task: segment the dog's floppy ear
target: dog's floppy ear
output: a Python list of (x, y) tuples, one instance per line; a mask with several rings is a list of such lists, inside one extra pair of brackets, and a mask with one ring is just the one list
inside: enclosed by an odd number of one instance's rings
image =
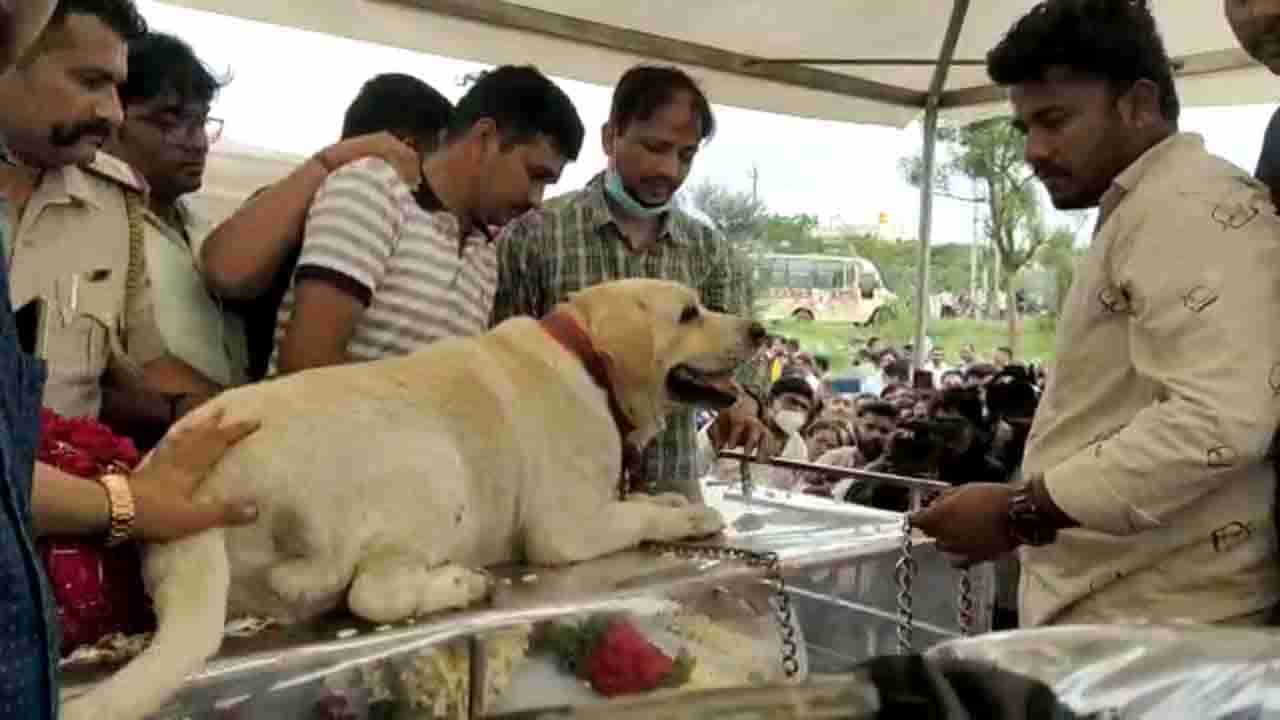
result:
[(638, 299), (616, 295), (609, 295), (594, 299), (585, 310), (588, 333), (597, 352), (604, 357), (609, 378), (623, 411), (636, 427), (647, 435), (659, 430), (663, 417), (664, 377), (657, 361), (656, 332), (653, 315)]

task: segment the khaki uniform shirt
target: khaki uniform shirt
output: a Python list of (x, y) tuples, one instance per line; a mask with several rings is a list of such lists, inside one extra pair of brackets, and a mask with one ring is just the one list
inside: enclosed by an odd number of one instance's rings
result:
[[(221, 387), (234, 387), (248, 382), (248, 354), (245, 327), (241, 318), (224, 310), (205, 285), (198, 261), (201, 246), (213, 228), (209, 223), (179, 202), (179, 212), (185, 232), (173, 227), (148, 210), (145, 214), (145, 236), (147, 279), (140, 310), (145, 316), (137, 338), (131, 333), (129, 348), (131, 355), (142, 351), (142, 345), (150, 341), (152, 326), (159, 329), (160, 350), (184, 362)], [(154, 354), (155, 350), (148, 348), (146, 354)]]
[[(43, 405), (66, 416), (97, 416), (101, 407), (101, 385), (104, 374), (112, 367), (131, 369), (155, 359), (164, 351), (153, 327), (147, 328), (138, 300), (145, 266), (130, 273), (130, 214), (141, 227), (147, 185), (125, 163), (102, 152), (92, 164), (84, 168), (72, 166), (46, 172), (29, 200), (8, 248), (12, 306), (20, 308), (38, 297), (46, 300), (46, 324), (42, 345), (49, 372)], [(125, 292), (134, 276), (132, 293)]]
[(1280, 601), (1280, 579), (1272, 514), (1276, 480), (1269, 450), (1280, 420), (1280, 260), (1280, 224), (1266, 190), (1243, 171), (1208, 153), (1198, 135), (1179, 134), (1154, 147), (1118, 176), (1102, 200), (1098, 229), (1066, 300), (1058, 329), (1056, 365), (1029, 438), (1023, 472), (1042, 473), (1054, 502), (1084, 527), (1061, 533), (1056, 544), (1021, 551), (1020, 611), (1023, 624), (1138, 622), (1222, 622), (1258, 612)]

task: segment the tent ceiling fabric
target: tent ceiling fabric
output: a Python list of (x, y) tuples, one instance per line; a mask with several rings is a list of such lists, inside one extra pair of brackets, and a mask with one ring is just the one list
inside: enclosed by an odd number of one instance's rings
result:
[[(640, 4), (595, 0), (256, 0), (162, 0), (171, 4), (482, 63), (534, 63), (550, 74), (610, 86), (627, 67), (644, 60), (662, 60), (687, 66), (704, 84), (715, 102), (765, 111), (834, 120), (904, 126), (921, 114), (933, 67), (768, 64), (749, 65), (751, 59), (935, 58), (941, 47), (951, 3), (939, 0), (650, 0)], [(1221, 3), (1198, 0), (1154, 0), (1156, 13), (1171, 56), (1188, 59), (1188, 71), (1204, 73), (1179, 80), (1185, 106), (1260, 103), (1275, 100), (1277, 83), (1264, 69), (1247, 64), (1222, 16)], [(982, 59), (1017, 17), (1034, 5), (1034, 0), (979, 0), (973, 3), (959, 38), (956, 59)], [(942, 102), (945, 113), (958, 119), (994, 114), (1005, 108), (1001, 93), (971, 91), (989, 85), (983, 67), (956, 66), (949, 73)]]

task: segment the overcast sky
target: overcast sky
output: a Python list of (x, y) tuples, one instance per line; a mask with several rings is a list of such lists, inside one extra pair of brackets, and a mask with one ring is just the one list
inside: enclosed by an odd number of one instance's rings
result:
[[(238, 142), (279, 151), (308, 154), (337, 139), (344, 110), (364, 81), (381, 72), (413, 73), (455, 101), (462, 94), (461, 77), (482, 65), (163, 5), (153, 0), (141, 0), (138, 4), (154, 28), (183, 36), (214, 69), (231, 71), (234, 77), (215, 105), (214, 114), (226, 120), (226, 136)], [(919, 125), (901, 129), (811, 120), (718, 106), (718, 135), (698, 156), (690, 183), (705, 177), (741, 189), (749, 189), (751, 166), (759, 167), (759, 192), (773, 212), (816, 214), (825, 221), (837, 215), (850, 223), (874, 223), (880, 212), (888, 213), (891, 223), (915, 227), (920, 195), (899, 176), (899, 159), (920, 152)], [(1261, 146), (1261, 137), (1274, 105), (1186, 110), (1182, 129), (1204, 133), (1210, 150), (1252, 170)], [(588, 141), (578, 162), (570, 166), (553, 194), (581, 185), (605, 165), (596, 130), (606, 120), (611, 89), (573, 81), (559, 81), (575, 103), (588, 129)], [(934, 242), (967, 242), (972, 234), (971, 210), (965, 204), (940, 198), (935, 204)]]

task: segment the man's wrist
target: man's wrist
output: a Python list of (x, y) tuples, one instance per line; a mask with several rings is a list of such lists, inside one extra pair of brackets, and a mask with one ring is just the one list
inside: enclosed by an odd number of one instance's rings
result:
[(99, 482), (106, 492), (108, 525), (106, 543), (108, 547), (119, 545), (132, 537), (136, 516), (136, 507), (132, 490), (127, 476), (120, 474), (108, 474), (99, 478)]
[(1060, 530), (1080, 527), (1078, 523), (1068, 515), (1056, 504), (1048, 490), (1045, 478), (1043, 473), (1035, 473), (1028, 478), (1026, 484), (1027, 491), (1037, 508), (1041, 510), (1050, 526), (1055, 530)]
[(1078, 526), (1075, 522), (1054, 503), (1047, 489), (1042, 475), (1037, 474), (1029, 477), (1026, 482), (1014, 488), (1009, 496), (1005, 520), (1010, 543), (1013, 548), (1025, 545), (1033, 547), (1039, 547), (1055, 543), (1060, 530)]

